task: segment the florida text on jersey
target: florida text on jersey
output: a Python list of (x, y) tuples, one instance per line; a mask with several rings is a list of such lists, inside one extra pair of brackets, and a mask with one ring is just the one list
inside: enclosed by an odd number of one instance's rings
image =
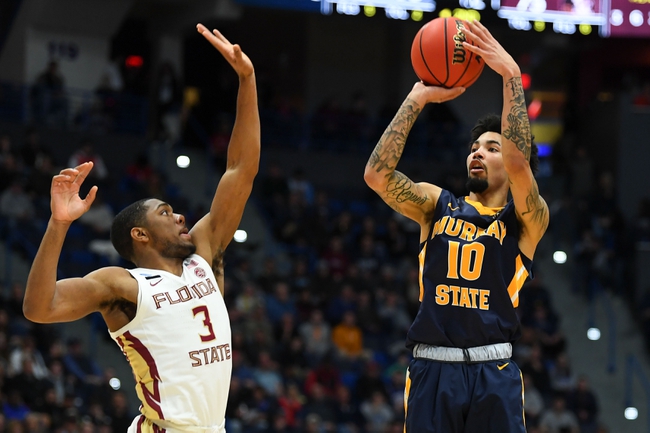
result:
[(120, 330), (111, 333), (131, 364), (136, 380), (136, 391), (142, 403), (141, 410), (142, 416), (134, 422), (138, 432), (155, 431), (161, 427), (173, 432), (188, 427), (204, 427), (219, 432), (223, 427), (232, 368), (231, 351), (231, 332), (227, 310), (210, 265), (202, 258), (194, 253), (183, 262), (183, 272), (180, 277), (164, 271), (141, 268), (128, 270), (138, 282), (139, 288), (137, 311), (133, 320)]

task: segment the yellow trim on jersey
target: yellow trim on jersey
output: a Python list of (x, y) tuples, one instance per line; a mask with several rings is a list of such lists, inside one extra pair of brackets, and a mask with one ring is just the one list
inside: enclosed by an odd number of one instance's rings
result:
[(406, 376), (405, 386), (404, 399), (404, 406), (405, 416), (404, 429), (404, 433), (406, 433), (406, 417), (408, 410), (408, 399), (410, 391), (411, 383), (411, 381), (409, 371), (407, 367)]
[(524, 383), (523, 376), (520, 369), (519, 373), (521, 381), (522, 387), (522, 417), (524, 425), (524, 431), (526, 431), (526, 427), (525, 410), (525, 402), (524, 391), (525, 391), (524, 387)]
[(515, 273), (507, 289), (512, 303), (515, 308), (519, 306), (519, 292), (527, 278), (529, 274), (528, 271), (524, 265), (520, 255), (517, 255), (516, 260), (515, 269)]
[(505, 207), (489, 207), (485, 206), (478, 201), (474, 201), (470, 199), (466, 195), (465, 201), (472, 206), (478, 211), (480, 215), (484, 215), (491, 216), (495, 215), (502, 211)]
[(425, 243), (424, 247), (423, 247), (418, 256), (419, 262), (419, 289), (420, 287), (419, 301), (422, 302), (424, 293), (424, 289), (423, 278), (425, 261), (426, 251), (427, 244)]

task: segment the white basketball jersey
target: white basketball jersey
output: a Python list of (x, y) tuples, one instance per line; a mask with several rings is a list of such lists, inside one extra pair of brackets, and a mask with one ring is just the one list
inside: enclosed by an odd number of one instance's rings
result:
[(232, 368), (231, 351), (231, 331), (227, 310), (210, 265), (201, 257), (194, 253), (183, 261), (183, 273), (180, 277), (161, 270), (139, 268), (128, 270), (138, 282), (139, 288), (136, 315), (132, 321), (119, 330), (110, 334), (120, 347), (130, 363), (135, 376), (137, 394), (142, 404), (140, 410), (146, 419), (161, 427), (170, 430), (200, 430), (217, 431), (223, 429)]

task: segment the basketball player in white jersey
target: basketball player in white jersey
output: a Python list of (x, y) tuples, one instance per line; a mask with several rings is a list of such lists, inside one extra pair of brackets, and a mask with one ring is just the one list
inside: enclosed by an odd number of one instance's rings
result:
[(130, 426), (129, 432), (183, 432), (224, 433), (225, 413), (231, 375), (231, 333), (228, 315), (223, 299), (223, 255), (237, 228), (258, 170), (260, 153), (260, 129), (254, 69), (251, 62), (238, 45), (233, 45), (216, 30), (210, 32), (200, 23), (196, 28), (225, 58), (239, 76), (237, 114), (229, 146), (227, 168), (218, 185), (209, 212), (188, 232), (183, 215), (175, 214), (170, 205), (156, 199), (144, 199), (129, 206), (116, 215), (111, 232), (111, 239), (118, 252), (138, 267), (130, 270), (116, 267), (101, 268), (81, 278), (56, 280), (58, 260), (69, 225), (88, 210), (96, 195), (97, 187), (93, 186), (84, 200), (79, 197), (79, 188), (92, 168), (92, 162), (65, 169), (53, 178), (51, 193), (52, 215), (29, 274), (23, 307), (25, 316), (34, 322), (45, 323), (74, 321), (96, 311), (101, 313), (113, 338), (119, 344), (131, 365), (136, 379), (136, 390), (141, 402), (140, 414)]

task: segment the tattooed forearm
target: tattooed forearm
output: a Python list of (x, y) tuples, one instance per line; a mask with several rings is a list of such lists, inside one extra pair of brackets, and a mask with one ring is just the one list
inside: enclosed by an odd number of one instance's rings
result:
[(366, 166), (380, 172), (387, 169), (389, 172), (393, 172), (403, 152), (407, 137), (414, 123), (421, 111), (421, 109), (418, 104), (408, 98), (402, 105), (394, 118), (385, 131), (372, 153)]
[(398, 171), (395, 171), (386, 187), (386, 198), (392, 200), (397, 204), (403, 203), (407, 201), (410, 201), (416, 204), (424, 204), (428, 199), (427, 195), (422, 193), (419, 187), (406, 176)]
[(513, 142), (518, 149), (524, 154), (526, 160), (530, 161), (531, 147), (531, 133), (524, 95), (524, 91), (520, 77), (514, 77), (505, 83), (511, 93), (511, 98), (510, 102), (512, 105), (510, 111), (506, 117), (507, 121), (503, 133), (503, 137)]
[(523, 217), (529, 214), (532, 223), (541, 228), (542, 231), (545, 231), (548, 225), (549, 221), (548, 209), (544, 201), (540, 196), (538, 187), (535, 181), (533, 183), (530, 192), (526, 198), (526, 210), (520, 214)]

